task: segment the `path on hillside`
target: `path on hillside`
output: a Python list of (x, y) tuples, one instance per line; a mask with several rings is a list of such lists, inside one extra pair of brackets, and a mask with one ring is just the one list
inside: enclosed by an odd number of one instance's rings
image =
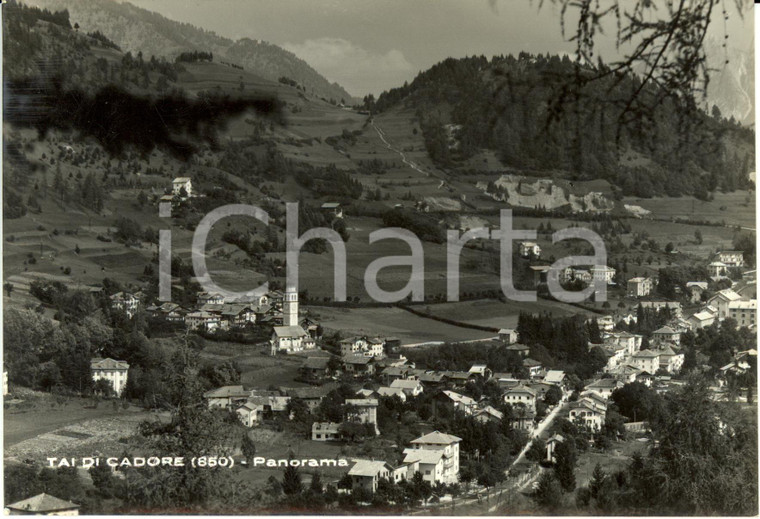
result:
[(373, 119), (370, 123), (375, 130), (382, 141), (388, 149), (398, 154), (401, 158), (403, 163), (407, 165), (413, 169), (428, 176), (432, 176), (431, 172), (427, 172), (422, 169), (415, 163), (407, 158), (404, 152), (394, 147), (389, 143), (385, 137), (385, 132), (379, 127), (375, 123)]

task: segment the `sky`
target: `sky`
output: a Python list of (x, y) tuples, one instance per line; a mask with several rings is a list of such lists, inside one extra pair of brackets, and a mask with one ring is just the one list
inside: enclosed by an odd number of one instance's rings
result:
[[(171, 19), (192, 24), (233, 39), (246, 37), (270, 42), (289, 50), (307, 62), (330, 81), (336, 81), (354, 96), (374, 95), (412, 80), (417, 73), (448, 57), (475, 55), (490, 56), (525, 51), (533, 53), (572, 53), (574, 45), (561, 35), (560, 12), (551, 0), (405, 0), (130, 0), (133, 4), (159, 13)], [(730, 12), (727, 26), (731, 45), (743, 49), (752, 46), (753, 16), (746, 14), (743, 19), (736, 14), (734, 2), (747, 0), (725, 0)], [(600, 53), (610, 60), (615, 53), (611, 38), (598, 42)], [(723, 40), (723, 19), (713, 24), (713, 36)]]

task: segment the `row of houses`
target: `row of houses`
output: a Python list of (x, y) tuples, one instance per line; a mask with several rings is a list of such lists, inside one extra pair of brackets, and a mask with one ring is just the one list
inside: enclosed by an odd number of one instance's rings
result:
[(734, 319), (739, 327), (745, 327), (754, 328), (757, 322), (756, 318), (757, 314), (757, 300), (747, 298), (730, 288), (728, 288), (720, 291), (708, 300), (705, 305), (687, 319), (688, 322), (692, 329), (699, 329), (704, 328), (728, 318)]
[(421, 474), (423, 480), (428, 482), (432, 485), (443, 484), (454, 484), (459, 482), (459, 445), (461, 438), (437, 431), (433, 431), (411, 441), (410, 446), (404, 449), (404, 459), (397, 467), (387, 462), (362, 459), (354, 460), (354, 464), (348, 473), (352, 481), (352, 488), (360, 488), (373, 493), (377, 490), (380, 480), (385, 480), (395, 483), (412, 479), (416, 473)]

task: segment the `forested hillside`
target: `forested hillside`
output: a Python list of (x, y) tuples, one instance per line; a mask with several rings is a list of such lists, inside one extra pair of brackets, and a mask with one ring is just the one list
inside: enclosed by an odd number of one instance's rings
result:
[(88, 32), (99, 31), (116, 43), (125, 51), (165, 57), (172, 60), (182, 52), (196, 50), (212, 53), (218, 61), (230, 61), (267, 79), (276, 80), (284, 76), (292, 79), (305, 87), (308, 92), (324, 98), (339, 101), (344, 98), (348, 103), (351, 95), (336, 83), (331, 83), (305, 62), (290, 52), (270, 43), (244, 38), (236, 42), (192, 25), (168, 19), (158, 14), (135, 6), (126, 2), (120, 3), (110, 0), (42, 0), (34, 4), (52, 10), (68, 9), (73, 23), (77, 23)]
[[(521, 52), (518, 57), (506, 56), (448, 59), (419, 74), (413, 82), (381, 94), (377, 100), (365, 99), (367, 106), (379, 113), (399, 104), (414, 108), (420, 121), (428, 153), (440, 166), (453, 167), (485, 148), (496, 151), (504, 165), (524, 170), (560, 172), (569, 179), (607, 179), (628, 194), (644, 196), (692, 194), (703, 199), (714, 189), (731, 190), (747, 186), (747, 176), (754, 164), (753, 133), (736, 122), (695, 110), (686, 112), (678, 108), (679, 104), (653, 88), (644, 88), (642, 95), (661, 99), (657, 111), (647, 112), (634, 105), (635, 118), (624, 113), (630, 93), (641, 84), (637, 77), (611, 74), (604, 80), (576, 88), (577, 75), (590, 75), (592, 70), (578, 67), (567, 57), (533, 55)], [(596, 71), (607, 72), (601, 63)]]

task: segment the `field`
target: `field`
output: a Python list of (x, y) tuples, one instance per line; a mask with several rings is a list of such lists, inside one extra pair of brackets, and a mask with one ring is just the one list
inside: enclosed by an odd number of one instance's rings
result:
[(713, 201), (703, 201), (697, 200), (692, 197), (667, 198), (663, 197), (647, 199), (631, 198), (625, 198), (623, 203), (637, 205), (652, 212), (657, 218), (684, 218), (716, 222), (724, 222), (729, 225), (738, 225), (752, 229), (756, 229), (755, 192), (737, 191), (730, 193), (715, 192)]
[(247, 387), (266, 388), (272, 386), (302, 387), (307, 385), (292, 380), (298, 375), (298, 369), (303, 361), (303, 357), (297, 355), (291, 356), (279, 356), (273, 357), (269, 355), (269, 346), (237, 344), (235, 343), (206, 341), (206, 345), (200, 354), (201, 361), (219, 363), (229, 360), (234, 360), (241, 369), (241, 383)]
[(394, 336), (401, 339), (402, 344), (411, 344), (430, 341), (460, 341), (486, 338), (494, 336), (494, 332), (486, 332), (458, 327), (417, 316), (399, 308), (357, 308), (313, 307), (309, 308), (320, 321), (325, 328), (330, 329), (341, 330), (343, 335), (361, 334), (385, 336)]
[(72, 456), (119, 455), (125, 447), (118, 440), (134, 433), (137, 423), (156, 415), (131, 406), (127, 409), (113, 406), (113, 401), (101, 401), (96, 408), (92, 399), (61, 397), (25, 391), (14, 396), (23, 402), (11, 403), (4, 413), (4, 455), (6, 460), (13, 459), (18, 460), (31, 459), (41, 463), (48, 457)]
[[(296, 459), (347, 459), (343, 452), (346, 448), (337, 443), (313, 441), (289, 432), (276, 432), (272, 430), (259, 428), (250, 430), (250, 435), (256, 446), (256, 456), (268, 459), (288, 459), (291, 452)], [(256, 485), (263, 485), (269, 477), (273, 476), (279, 480), (282, 480), (283, 467), (275, 468), (262, 466), (245, 468), (237, 472), (237, 479)], [(323, 467), (319, 469), (324, 484), (338, 480), (348, 470), (344, 467)], [(308, 485), (313, 470), (303, 469), (301, 472), (304, 483)]]
[(645, 456), (648, 451), (650, 443), (633, 438), (623, 441), (614, 443), (609, 451), (604, 453), (588, 451), (579, 455), (575, 472), (577, 488), (588, 485), (591, 478), (596, 464), (599, 464), (607, 474), (613, 474), (618, 471), (622, 470), (629, 465), (631, 458), (636, 451)]
[(439, 317), (461, 321), (466, 323), (499, 328), (516, 328), (519, 312), (524, 311), (532, 313), (550, 312), (554, 317), (561, 317), (578, 314), (583, 315), (592, 315), (592, 313), (558, 302), (539, 299), (537, 302), (516, 302), (512, 301), (502, 302), (495, 300), (480, 300), (438, 304), (429, 306), (432, 315)]

